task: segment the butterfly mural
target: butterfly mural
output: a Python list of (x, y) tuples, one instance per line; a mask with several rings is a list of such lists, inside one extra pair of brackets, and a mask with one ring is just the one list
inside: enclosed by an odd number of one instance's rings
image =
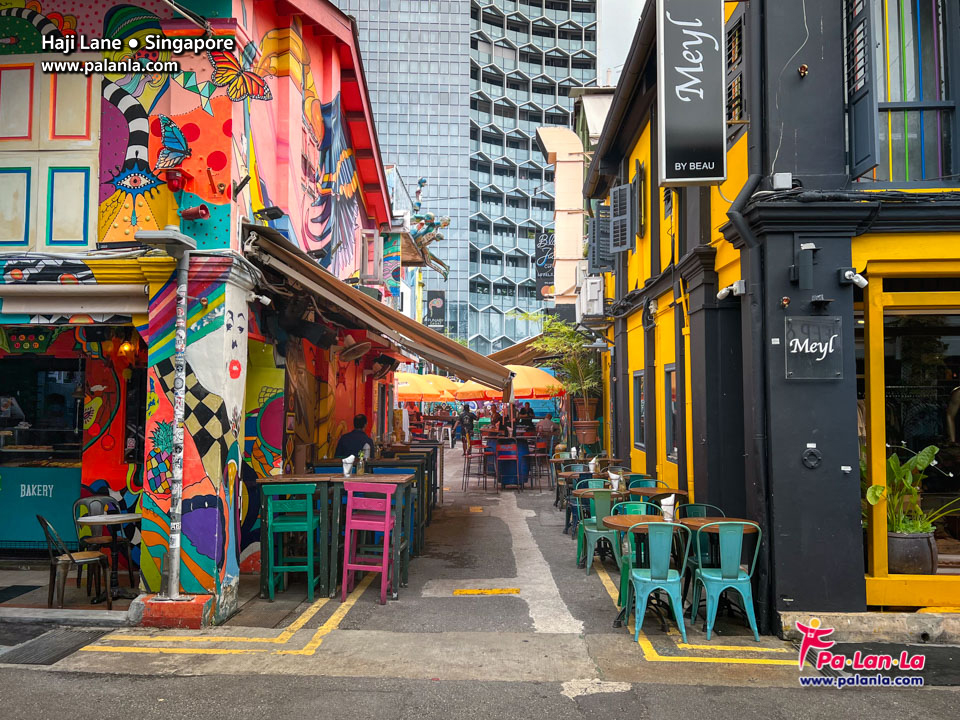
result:
[(246, 98), (261, 100), (272, 100), (272, 94), (264, 79), (252, 71), (245, 70), (238, 60), (233, 54), (223, 51), (209, 51), (208, 57), (214, 69), (211, 80), (217, 87), (226, 87), (227, 94), (231, 101), (238, 102)]
[(158, 116), (161, 126), (161, 141), (163, 146), (159, 153), (155, 169), (163, 169), (177, 167), (187, 158), (191, 156), (192, 152), (182, 132), (175, 122), (168, 117), (162, 114)]

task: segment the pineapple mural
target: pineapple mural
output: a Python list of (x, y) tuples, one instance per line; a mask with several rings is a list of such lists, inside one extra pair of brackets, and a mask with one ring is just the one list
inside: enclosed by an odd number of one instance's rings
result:
[(166, 494), (170, 492), (170, 480), (172, 476), (173, 428), (172, 422), (160, 421), (151, 434), (152, 447), (149, 452), (146, 462), (146, 477), (148, 485), (154, 494)]

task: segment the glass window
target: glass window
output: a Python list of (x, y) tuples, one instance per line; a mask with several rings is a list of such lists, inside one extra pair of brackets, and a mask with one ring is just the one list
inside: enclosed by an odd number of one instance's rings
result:
[(665, 437), (668, 460), (676, 462), (678, 457), (677, 439), (678, 435), (677, 389), (676, 366), (668, 365), (665, 371)]
[(645, 441), (644, 412), (645, 408), (644, 389), (644, 372), (634, 372), (633, 379), (633, 439), (635, 447), (642, 448), (645, 446)]

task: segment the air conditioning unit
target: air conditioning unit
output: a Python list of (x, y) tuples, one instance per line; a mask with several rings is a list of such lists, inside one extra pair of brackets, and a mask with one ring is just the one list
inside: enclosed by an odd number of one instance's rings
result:
[(576, 271), (576, 288), (578, 291), (582, 289), (584, 281), (588, 274), (588, 264), (587, 260), (581, 260), (577, 262)]
[(360, 281), (364, 284), (373, 285), (380, 285), (384, 283), (383, 272), (383, 242), (378, 231), (371, 229), (361, 229)]
[(585, 277), (579, 292), (576, 307), (576, 319), (579, 324), (586, 318), (602, 317), (604, 313), (604, 277)]

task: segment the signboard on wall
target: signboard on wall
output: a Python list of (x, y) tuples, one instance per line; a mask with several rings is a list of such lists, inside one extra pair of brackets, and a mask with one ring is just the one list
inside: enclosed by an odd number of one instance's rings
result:
[(842, 318), (838, 316), (790, 316), (785, 318), (785, 374), (787, 380), (838, 380), (843, 378), (842, 334)]
[(658, 98), (659, 183), (665, 186), (707, 185), (721, 183), (726, 177), (726, 62), (724, 20), (724, 0), (657, 0)]
[(543, 300), (547, 295), (552, 296), (554, 292), (555, 236), (552, 231), (538, 234), (535, 247), (535, 271), (537, 300)]
[(439, 332), (444, 332), (446, 325), (446, 314), (445, 291), (441, 290), (428, 290), (426, 294), (426, 311), (423, 321), (424, 325)]

